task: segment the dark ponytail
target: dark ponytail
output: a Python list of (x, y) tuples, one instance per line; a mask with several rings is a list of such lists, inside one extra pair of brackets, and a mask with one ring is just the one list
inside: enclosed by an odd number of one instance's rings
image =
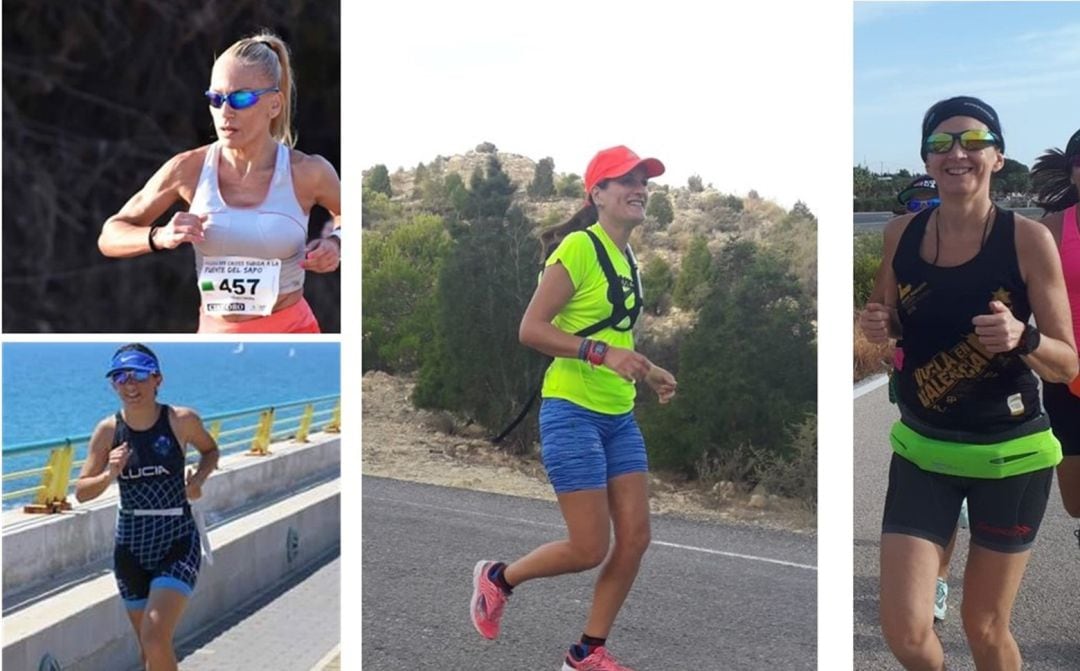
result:
[(597, 209), (590, 199), (589, 203), (579, 210), (564, 223), (544, 230), (540, 235), (542, 261), (546, 261), (566, 236), (575, 231), (583, 230), (598, 221), (598, 214)]
[(1070, 181), (1071, 169), (1071, 158), (1058, 149), (1050, 149), (1036, 160), (1031, 170), (1032, 187), (1036, 194), (1035, 203), (1047, 212), (1060, 212), (1080, 201), (1079, 187)]

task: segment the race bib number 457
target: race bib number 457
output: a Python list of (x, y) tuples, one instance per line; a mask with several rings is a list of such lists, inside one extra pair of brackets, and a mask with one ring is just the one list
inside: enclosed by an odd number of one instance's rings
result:
[(278, 297), (281, 259), (261, 259), (230, 256), (226, 257), (205, 257), (199, 279), (199, 285), (204, 312), (211, 315), (252, 315), (263, 316), (270, 315)]

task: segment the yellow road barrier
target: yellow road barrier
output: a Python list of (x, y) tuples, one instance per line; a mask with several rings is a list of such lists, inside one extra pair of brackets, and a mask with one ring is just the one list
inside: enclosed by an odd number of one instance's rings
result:
[(341, 409), (340, 401), (338, 401), (333, 410), (332, 416), (330, 421), (324, 429), (325, 432), (330, 433), (340, 433)]
[(314, 415), (314, 404), (307, 404), (305, 408), (304, 412), (301, 418), (300, 424), (295, 437), (296, 442), (304, 443), (308, 441), (308, 436)]
[(69, 440), (65, 445), (52, 450), (43, 473), (41, 484), (38, 489), (33, 503), (24, 506), (23, 510), (27, 513), (37, 513), (52, 514), (71, 509), (71, 505), (67, 500), (67, 492), (74, 454), (74, 447)]
[(265, 456), (270, 454), (269, 448), (273, 423), (274, 409), (270, 408), (271, 409), (261, 412), (259, 424), (252, 442), (251, 448), (247, 454), (253, 456)]

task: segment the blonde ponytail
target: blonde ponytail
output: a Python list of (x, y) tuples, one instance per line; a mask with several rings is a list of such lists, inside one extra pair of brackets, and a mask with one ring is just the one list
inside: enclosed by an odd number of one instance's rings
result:
[(295, 95), (295, 85), (288, 47), (282, 39), (270, 32), (264, 32), (239, 40), (229, 47), (222, 56), (231, 56), (243, 64), (258, 67), (277, 85), (283, 97), (283, 109), (271, 122), (270, 132), (274, 139), (291, 147), (295, 145), (296, 139), (291, 126), (291, 121)]

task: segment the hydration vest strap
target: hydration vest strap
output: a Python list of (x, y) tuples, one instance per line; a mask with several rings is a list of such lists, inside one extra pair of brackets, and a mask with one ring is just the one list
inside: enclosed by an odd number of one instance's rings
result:
[[(593, 243), (598, 261), (608, 284), (607, 297), (612, 306), (612, 314), (606, 318), (574, 333), (575, 336), (588, 337), (610, 327), (622, 331), (629, 331), (636, 322), (643, 303), (643, 296), (636, 258), (628, 244), (627, 249), (627, 259), (630, 266), (634, 299), (634, 307), (626, 309), (626, 300), (619, 277), (602, 242), (594, 232), (586, 228), (584, 231)], [(517, 416), (496, 436), (491, 439), (491, 443), (498, 444), (527, 416), (535, 400), (539, 396), (543, 383), (542, 377), (529, 396), (524, 406)], [(629, 324), (625, 329), (615, 326), (628, 317)]]
[[(630, 330), (636, 322), (643, 302), (636, 260), (631, 250), (626, 257), (630, 265), (634, 302), (634, 306), (628, 310), (626, 306), (626, 299), (622, 288), (622, 284), (607, 252), (598, 236), (592, 230), (584, 229), (594, 246), (599, 264), (608, 284), (607, 299), (612, 305), (612, 314), (607, 318), (576, 333), (576, 335), (588, 336), (609, 327), (624, 331)], [(615, 326), (625, 318), (629, 318), (630, 322), (627, 328), (619, 328)]]

